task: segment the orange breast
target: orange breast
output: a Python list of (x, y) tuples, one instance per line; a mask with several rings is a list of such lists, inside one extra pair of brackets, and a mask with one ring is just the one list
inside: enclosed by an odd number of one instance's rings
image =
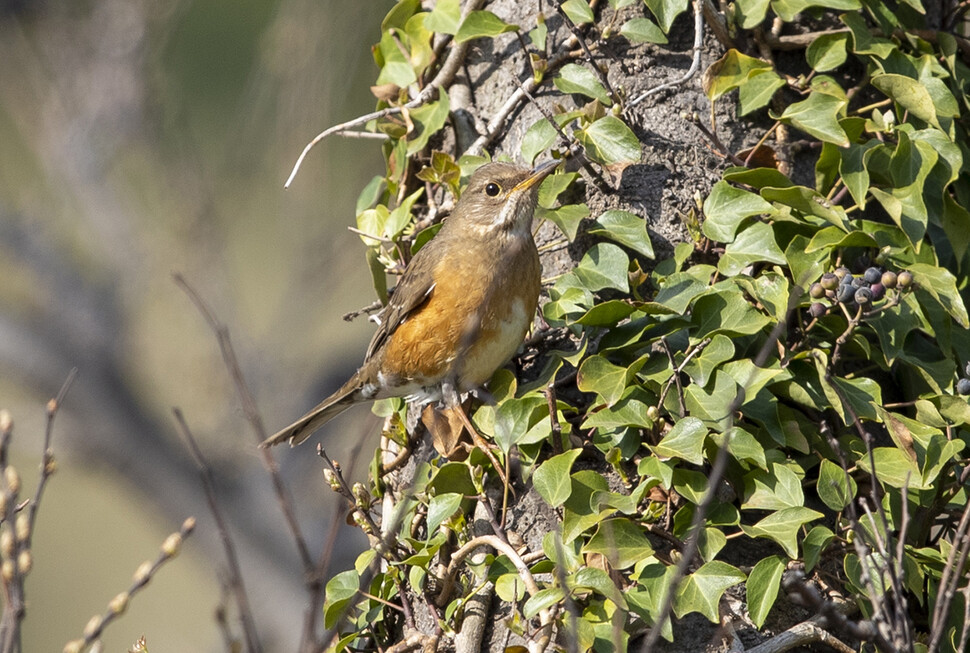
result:
[(433, 274), (435, 285), (429, 299), (397, 328), (387, 343), (381, 367), (385, 376), (397, 377), (398, 382), (412, 381), (422, 385), (433, 385), (451, 376), (456, 380), (460, 393), (479, 386), (513, 355), (532, 322), (538, 301), (540, 268), (535, 246), (530, 240), (523, 243), (513, 243), (497, 256), (495, 251), (464, 250), (460, 256), (443, 259), (436, 267)]

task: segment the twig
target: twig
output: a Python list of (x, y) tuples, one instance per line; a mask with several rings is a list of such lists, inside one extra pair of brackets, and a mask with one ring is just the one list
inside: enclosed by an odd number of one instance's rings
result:
[(960, 581), (964, 577), (962, 573), (970, 550), (970, 501), (965, 506), (958, 526), (954, 534), (952, 546), (941, 575), (938, 592), (938, 597), (933, 611), (931, 637), (927, 653), (935, 653), (939, 646), (941, 640), (947, 629), (947, 619), (950, 607)]
[(632, 108), (648, 97), (666, 89), (686, 83), (699, 70), (703, 43), (704, 19), (702, 0), (693, 0), (694, 13), (695, 19), (694, 23), (695, 33), (695, 38), (692, 50), (693, 56), (691, 65), (682, 77), (672, 81), (663, 83), (646, 91), (629, 103), (628, 108)]
[[(466, 41), (462, 43), (453, 43), (451, 51), (434, 78), (420, 92), (415, 98), (403, 105), (394, 107), (390, 107), (361, 116), (347, 122), (332, 126), (316, 136), (304, 147), (283, 187), (289, 188), (305, 158), (311, 149), (329, 135), (347, 130), (365, 124), (370, 121), (401, 113), (406, 110), (414, 109), (428, 102), (439, 88), (445, 87), (450, 84), (461, 67), (471, 41)], [(486, 0), (469, 0), (462, 11), (462, 18), (483, 5)]]
[(67, 643), (64, 648), (65, 653), (80, 653), (101, 637), (104, 629), (113, 621), (125, 612), (132, 598), (147, 585), (162, 566), (177, 555), (185, 538), (191, 534), (195, 526), (195, 517), (189, 517), (183, 523), (179, 531), (170, 535), (164, 540), (159, 553), (154, 562), (146, 561), (136, 569), (132, 583), (127, 590), (119, 594), (109, 602), (106, 612), (102, 615), (96, 615), (90, 619), (84, 629), (83, 637)]
[[(228, 328), (218, 320), (211, 309), (196, 291), (188, 283), (181, 274), (176, 273), (172, 276), (176, 284), (185, 292), (204, 318), (217, 338), (224, 362), (234, 383), (247, 419), (259, 444), (266, 439), (267, 434), (253, 396), (246, 383), (231, 343)], [(269, 448), (259, 448), (264, 466), (270, 474), (277, 500), (291, 534), (294, 539), (305, 575), (313, 572), (313, 561), (294, 510), (291, 498), (284, 483), (277, 464)]]
[(215, 521), (225, 554), (228, 571), (227, 582), (237, 608), (248, 651), (254, 653), (262, 650), (245, 586), (237, 553), (227, 524), (217, 498), (213, 473), (194, 437), (180, 409), (172, 408), (178, 431), (186, 442), (199, 473), (210, 511)]

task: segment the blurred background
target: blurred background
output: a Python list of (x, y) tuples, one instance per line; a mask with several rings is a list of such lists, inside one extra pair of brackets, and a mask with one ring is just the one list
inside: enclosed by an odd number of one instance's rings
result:
[[(178, 271), (209, 303), (228, 330), (269, 432), (285, 426), (339, 385), (359, 363), (373, 327), (364, 320), (346, 324), (340, 316), (374, 300), (359, 238), (350, 233), (358, 191), (384, 168), (378, 142), (332, 138), (313, 150), (289, 191), (282, 185), (303, 145), (322, 129), (374, 109), (368, 88), (377, 73), (369, 51), (391, 1), (349, 2), (337, 0), (0, 0), (0, 407), (10, 410), (16, 423), (10, 457), (32, 493), (43, 442), (44, 408), (74, 366), (80, 371), (56, 421), (53, 448), (59, 465), (41, 504), (34, 540), (34, 569), (28, 577), (24, 651), (60, 651), (113, 596), (128, 587), (133, 572), (189, 514), (200, 522), (180, 557), (164, 568), (104, 637), (105, 651), (125, 651), (143, 634), (152, 652), (223, 650), (213, 614), (219, 602), (223, 556), (195, 467), (174, 427), (171, 408), (180, 407), (215, 472), (219, 496), (229, 520), (266, 650), (295, 650), (305, 599), (299, 563), (212, 332), (171, 276)], [(334, 496), (323, 481), (314, 443), (277, 451), (312, 552), (320, 551), (334, 514)], [(362, 478), (377, 438), (377, 419), (361, 408), (332, 423), (321, 434), (332, 456), (344, 461), (350, 446), (368, 437), (353, 477)], [(331, 573), (348, 568), (365, 541), (347, 528)]]

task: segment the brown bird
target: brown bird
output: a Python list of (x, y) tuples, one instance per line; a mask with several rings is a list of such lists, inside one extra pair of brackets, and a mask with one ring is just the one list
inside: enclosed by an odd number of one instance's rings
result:
[(265, 447), (288, 441), (296, 446), (334, 417), (356, 403), (391, 397), (404, 397), (421, 405), (436, 401), (450, 407), (458, 406), (460, 394), (479, 389), (515, 353), (532, 323), (540, 290), (540, 263), (531, 228), (541, 181), (553, 171), (559, 161), (550, 161), (533, 169), (502, 162), (487, 163), (475, 171), (450, 217), (446, 219), (437, 235), (414, 256), (384, 309), (377, 316), (378, 328), (367, 350), (362, 366), (340, 389), (294, 423), (261, 443)]

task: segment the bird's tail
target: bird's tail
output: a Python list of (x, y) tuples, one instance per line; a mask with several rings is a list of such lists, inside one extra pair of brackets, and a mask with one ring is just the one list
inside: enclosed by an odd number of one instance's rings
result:
[(301, 443), (326, 423), (359, 401), (359, 385), (356, 381), (357, 374), (348, 383), (298, 420), (267, 439), (259, 445), (262, 449), (288, 441), (292, 447)]

